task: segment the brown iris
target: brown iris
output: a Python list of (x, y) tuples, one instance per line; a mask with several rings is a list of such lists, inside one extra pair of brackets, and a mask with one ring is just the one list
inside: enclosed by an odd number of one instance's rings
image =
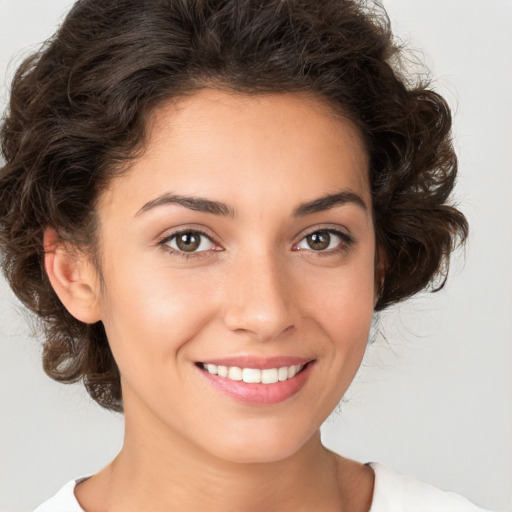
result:
[(322, 250), (326, 249), (329, 245), (331, 240), (331, 236), (328, 232), (324, 231), (320, 231), (318, 232), (312, 233), (306, 237), (307, 242), (310, 248), (314, 250)]
[(176, 244), (178, 248), (182, 251), (187, 252), (192, 252), (196, 250), (200, 245), (201, 239), (201, 235), (191, 232), (186, 232), (180, 234), (176, 236)]

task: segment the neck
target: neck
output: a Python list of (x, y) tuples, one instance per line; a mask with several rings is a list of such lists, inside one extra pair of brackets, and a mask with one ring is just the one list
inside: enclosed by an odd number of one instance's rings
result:
[[(124, 445), (117, 458), (104, 470), (76, 488), (76, 496), (84, 509), (94, 511), (186, 510), (190, 512), (224, 512), (228, 511), (245, 512), (261, 511), (276, 512), (321, 510), (325, 512), (368, 511), (372, 483), (368, 471), (360, 472), (360, 465), (339, 457), (324, 448), (318, 432), (289, 457), (269, 462), (234, 462), (221, 459), (191, 444), (187, 439), (155, 422), (139, 416), (136, 421), (131, 421), (131, 415), (127, 413)], [(362, 498), (366, 498), (361, 506), (355, 506)], [(366, 487), (361, 487), (364, 479)]]
[[(294, 455), (283, 460), (265, 463), (239, 463), (220, 460), (207, 454), (200, 454), (188, 449), (185, 442), (175, 446), (169, 451), (153, 446), (149, 449), (132, 444), (128, 436), (119, 455), (111, 467), (111, 486), (124, 490), (123, 503), (119, 510), (129, 510), (128, 506), (139, 503), (133, 510), (176, 510), (222, 512), (231, 510), (239, 512), (259, 511), (314, 510), (318, 505), (319, 495), (326, 501), (337, 501), (338, 491), (336, 480), (336, 457), (322, 447), (318, 433)], [(154, 503), (148, 503), (148, 495), (154, 499)], [(331, 510), (322, 506), (321, 510)]]

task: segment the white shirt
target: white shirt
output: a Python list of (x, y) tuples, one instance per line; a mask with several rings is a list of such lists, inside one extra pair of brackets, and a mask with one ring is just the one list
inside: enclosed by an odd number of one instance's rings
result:
[[(370, 467), (374, 470), (375, 476), (374, 492), (370, 512), (486, 512), (461, 496), (455, 493), (443, 491), (435, 487), (400, 474), (378, 463), (369, 463)], [(85, 479), (81, 478), (68, 483), (54, 496), (37, 508), (34, 512), (84, 512), (75, 498), (74, 491), (77, 484)]]

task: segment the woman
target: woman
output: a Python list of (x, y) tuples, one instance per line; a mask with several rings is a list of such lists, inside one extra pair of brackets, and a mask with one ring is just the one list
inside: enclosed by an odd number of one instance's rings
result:
[(125, 411), (126, 432), (123, 450), (107, 468), (87, 479), (71, 483), (38, 510), (189, 510), (328, 510), (374, 511), (425, 506), (429, 510), (479, 510), (462, 498), (398, 476), (380, 465), (363, 465), (328, 452), (320, 442), (318, 428), (345, 393), (361, 362), (373, 314), (430, 286), (443, 286), (451, 249), (468, 234), (466, 220), (448, 201), (456, 175), (456, 161), (450, 141), (450, 115), (444, 100), (422, 84), (408, 89), (389, 63), (397, 54), (384, 15), (375, 16), (353, 2), (249, 2), (123, 1), (107, 3), (91, 0), (77, 3), (51, 44), (19, 69), (13, 87), (9, 114), (1, 132), (6, 164), (1, 173), (1, 234), (5, 274), (21, 300), (45, 322), (44, 368), (54, 379), (70, 382), (82, 379), (92, 398), (106, 408)]

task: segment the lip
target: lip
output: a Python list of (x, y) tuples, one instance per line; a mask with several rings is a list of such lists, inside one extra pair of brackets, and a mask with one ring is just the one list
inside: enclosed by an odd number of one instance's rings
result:
[(212, 364), (231, 367), (236, 366), (241, 368), (266, 369), (277, 368), (285, 366), (300, 365), (304, 365), (312, 361), (313, 359), (309, 358), (290, 356), (257, 357), (253, 356), (238, 356), (232, 357), (202, 360), (200, 363), (207, 364)]
[(297, 364), (306, 365), (303, 369), (293, 377), (285, 381), (269, 384), (246, 383), (242, 381), (236, 381), (210, 373), (196, 365), (197, 371), (217, 390), (228, 395), (238, 401), (255, 405), (269, 405), (281, 403), (298, 393), (306, 383), (310, 375), (314, 360), (294, 357), (277, 357), (266, 359), (247, 357), (223, 359), (214, 359), (203, 362), (219, 365), (261, 369), (275, 368)]

